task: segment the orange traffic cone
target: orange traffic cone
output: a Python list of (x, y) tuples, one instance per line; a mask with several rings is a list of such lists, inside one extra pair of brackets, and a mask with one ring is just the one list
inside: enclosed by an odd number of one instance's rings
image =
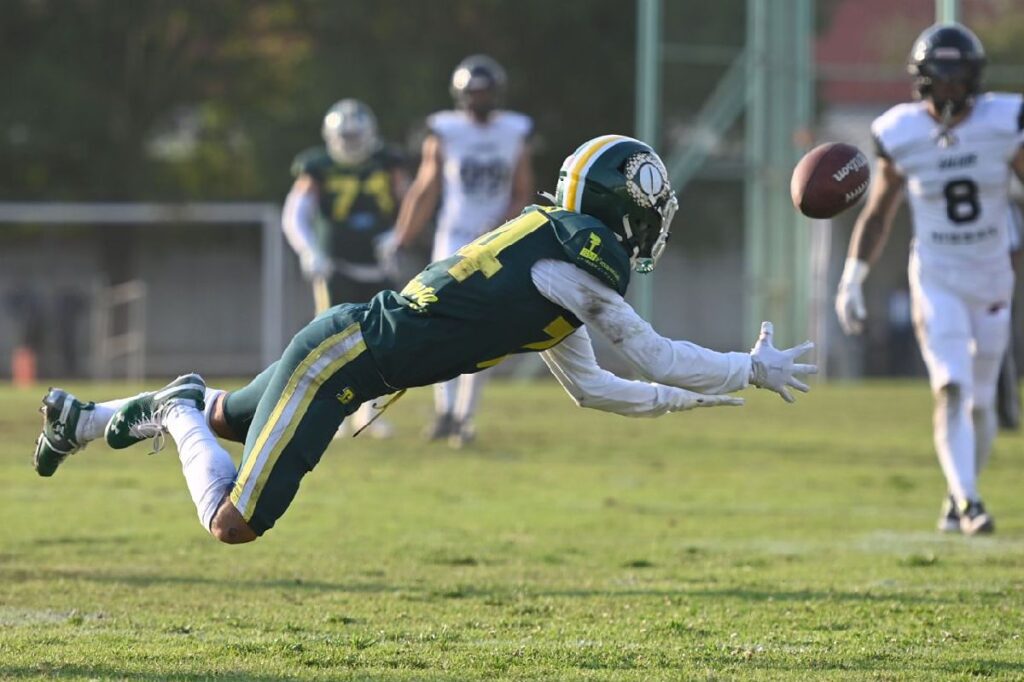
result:
[(15, 387), (24, 388), (29, 388), (35, 385), (37, 368), (36, 353), (30, 348), (26, 346), (19, 346), (14, 349), (12, 356), (12, 380)]

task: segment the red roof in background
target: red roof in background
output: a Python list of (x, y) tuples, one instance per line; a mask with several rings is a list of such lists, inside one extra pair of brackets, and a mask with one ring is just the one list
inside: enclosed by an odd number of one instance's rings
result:
[[(819, 89), (824, 100), (833, 104), (890, 104), (907, 100), (911, 97), (910, 82), (905, 70), (906, 58), (917, 35), (935, 21), (936, 0), (841, 0), (833, 11), (828, 25), (816, 41), (815, 51), (819, 74)], [(991, 16), (996, 10), (990, 0), (961, 0), (961, 17), (967, 24), (972, 16)]]

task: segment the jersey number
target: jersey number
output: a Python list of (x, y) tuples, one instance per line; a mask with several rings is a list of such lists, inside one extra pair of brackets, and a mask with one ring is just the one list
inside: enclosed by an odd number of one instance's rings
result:
[(959, 179), (948, 182), (942, 190), (946, 200), (947, 217), (954, 223), (960, 224), (974, 221), (980, 213), (980, 205), (978, 199), (978, 188), (976, 183), (969, 179)]
[(387, 214), (391, 213), (394, 207), (389, 174), (385, 171), (376, 171), (364, 179), (351, 175), (341, 175), (328, 177), (326, 184), (326, 189), (335, 196), (332, 208), (331, 218), (335, 221), (343, 221), (348, 218), (352, 206), (359, 195), (364, 194), (374, 198), (381, 213)]
[(461, 164), (459, 170), (461, 182), (466, 193), (471, 195), (492, 194), (500, 190), (508, 180), (510, 173), (510, 168), (499, 159), (479, 159), (470, 157), (465, 159)]
[(543, 211), (533, 211), (510, 221), (501, 227), (482, 236), (458, 250), (455, 254), (461, 258), (448, 269), (448, 274), (458, 282), (462, 282), (475, 272), (482, 272), (486, 278), (490, 278), (503, 267), (497, 256), (502, 250), (531, 233), (546, 223), (548, 219)]

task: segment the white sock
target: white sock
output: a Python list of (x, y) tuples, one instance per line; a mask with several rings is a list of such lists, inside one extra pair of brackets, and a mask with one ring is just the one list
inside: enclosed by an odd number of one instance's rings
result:
[(361, 404), (357, 411), (347, 418), (345, 422), (349, 422), (353, 430), (357, 430), (367, 425), (374, 416), (379, 410), (374, 409), (374, 400), (370, 400)]
[(959, 388), (947, 394), (945, 390), (937, 395), (933, 420), (935, 448), (950, 490), (959, 505), (967, 500), (977, 500), (974, 443), (974, 430), (969, 408)]
[(203, 413), (207, 425), (210, 425), (210, 420), (212, 416), (212, 410), (217, 398), (222, 394), (226, 394), (225, 390), (218, 389), (207, 387), (204, 396), (204, 409)]
[(458, 380), (458, 376), (457, 378), (444, 382), (440, 382), (434, 385), (435, 399), (435, 412), (437, 415), (452, 414)]
[(126, 403), (134, 397), (114, 400), (96, 404), (93, 410), (83, 410), (75, 431), (75, 440), (82, 445), (86, 443), (103, 437), (108, 422), (115, 412)]
[(975, 407), (972, 411), (973, 427), (974, 427), (976, 474), (980, 473), (988, 463), (992, 447), (998, 428), (998, 421), (994, 407), (987, 408)]
[(457, 396), (454, 406), (454, 418), (460, 422), (470, 421), (475, 414), (479, 401), (483, 386), (486, 380), (482, 372), (462, 375), (456, 379), (459, 383)]
[(201, 523), (207, 531), (224, 497), (231, 488), (236, 478), (236, 468), (228, 452), (220, 446), (201, 412), (191, 407), (180, 405), (168, 410), (163, 419), (163, 424), (177, 445), (185, 479)]

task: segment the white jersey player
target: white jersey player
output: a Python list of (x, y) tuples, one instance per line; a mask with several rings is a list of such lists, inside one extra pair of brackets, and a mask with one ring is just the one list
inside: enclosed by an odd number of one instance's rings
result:
[(991, 532), (995, 527), (978, 494), (977, 477), (988, 458), (996, 430), (995, 391), (1001, 360), (1009, 339), (1010, 302), (1015, 278), (1010, 260), (1009, 187), (1011, 170), (1024, 179), (1024, 100), (1020, 95), (979, 93), (981, 74), (985, 61), (983, 47), (971, 31), (958, 23), (930, 26), (915, 42), (908, 65), (919, 101), (893, 107), (874, 122), (871, 128), (878, 146), (877, 179), (855, 227), (835, 304), (840, 321), (846, 333), (860, 333), (865, 315), (861, 283), (883, 247), (905, 187), (909, 199), (914, 233), (908, 272), (916, 331), (935, 397), (934, 442), (949, 492), (939, 522), (940, 531)]
[[(395, 228), (393, 249), (410, 248), (438, 208), (432, 261), (448, 258), (468, 243), (518, 214), (532, 197), (534, 186), (529, 144), (532, 122), (525, 114), (497, 109), (506, 83), (505, 71), (496, 61), (484, 55), (474, 55), (462, 60), (453, 73), (450, 89), (457, 106), (455, 110), (438, 112), (428, 118), (429, 133), (423, 144), (421, 165), (399, 212)], [(447, 438), (453, 446), (464, 447), (476, 436), (472, 421), (479, 399), (484, 375), (477, 373), (464, 375), (435, 386), (435, 420), (427, 435), (432, 440)]]
[[(441, 111), (429, 117), (428, 124), (431, 134), (437, 139), (441, 158), (442, 185), (441, 204), (435, 232), (432, 261), (452, 256), (458, 249), (503, 222), (521, 209), (522, 205), (513, 205), (513, 178), (517, 165), (528, 165), (524, 151), (533, 124), (527, 115), (509, 111), (492, 111), (485, 123), (481, 123), (467, 110)], [(528, 194), (521, 198), (524, 204), (529, 201)], [(527, 186), (522, 189), (527, 193), (533, 188)]]

